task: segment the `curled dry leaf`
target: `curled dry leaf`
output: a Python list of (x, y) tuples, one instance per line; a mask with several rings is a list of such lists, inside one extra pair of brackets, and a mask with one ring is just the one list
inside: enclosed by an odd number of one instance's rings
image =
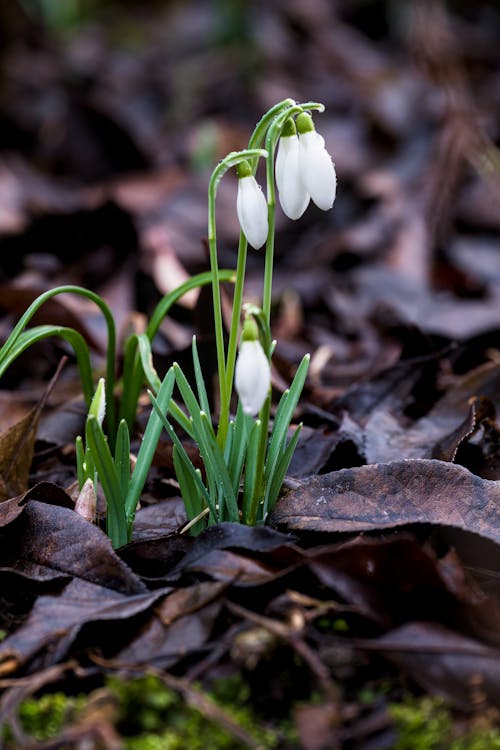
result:
[(436, 460), (415, 459), (345, 469), (298, 482), (296, 488), (285, 491), (269, 518), (273, 524), (291, 530), (302, 530), (328, 532), (357, 532), (365, 530), (382, 529), (414, 523), (430, 523), (456, 527), (475, 532), (500, 544), (500, 482), (480, 479), (463, 467)]

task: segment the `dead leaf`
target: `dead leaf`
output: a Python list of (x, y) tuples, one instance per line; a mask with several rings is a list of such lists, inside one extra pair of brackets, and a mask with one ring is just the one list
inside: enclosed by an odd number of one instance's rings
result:
[(39, 408), (35, 407), (24, 417), (0, 436), (0, 501), (19, 495), (27, 489), (28, 485), (29, 472), (33, 457), (38, 420), (40, 412)]
[(485, 700), (494, 705), (498, 705), (500, 698), (500, 651), (484, 645), (442, 626), (426, 622), (413, 622), (392, 631), (375, 640), (376, 646), (382, 649), (388, 658), (402, 666), (409, 676), (432, 694), (442, 695), (464, 710), (468, 711), (475, 706), (479, 709)]
[(462, 467), (439, 461), (414, 459), (383, 464), (376, 464), (346, 469), (300, 481), (295, 489), (286, 490), (270, 516), (270, 523), (287, 529), (329, 532), (355, 532), (394, 527), (414, 523), (431, 523), (471, 530), (500, 544), (500, 482), (480, 479)]

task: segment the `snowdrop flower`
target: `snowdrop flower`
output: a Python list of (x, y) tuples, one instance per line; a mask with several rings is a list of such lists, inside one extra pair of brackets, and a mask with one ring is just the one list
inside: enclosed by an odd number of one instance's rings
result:
[(281, 206), (285, 214), (291, 219), (295, 220), (301, 217), (309, 203), (310, 197), (301, 178), (299, 157), (300, 153), (299, 141), (293, 119), (289, 118), (284, 125), (279, 143), (275, 169), (276, 182)]
[(296, 123), (299, 134), (299, 161), (301, 178), (305, 188), (316, 205), (323, 210), (327, 210), (332, 207), (336, 192), (336, 175), (332, 160), (324, 145), (324, 139), (315, 131), (314, 124), (310, 115), (303, 112), (297, 118)]
[(270, 364), (258, 339), (258, 331), (255, 322), (249, 317), (245, 322), (241, 339), (240, 347), (235, 369), (235, 385), (244, 413), (253, 416), (257, 415), (262, 407), (269, 393), (271, 382)]
[(237, 166), (238, 175), (237, 214), (241, 228), (249, 244), (255, 249), (262, 247), (266, 241), (268, 234), (268, 211), (266, 199), (252, 172), (249, 163), (244, 161)]

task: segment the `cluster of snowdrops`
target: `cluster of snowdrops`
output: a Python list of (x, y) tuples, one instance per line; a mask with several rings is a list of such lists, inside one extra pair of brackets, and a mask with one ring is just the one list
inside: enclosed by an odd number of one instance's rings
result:
[[(300, 424), (289, 438), (290, 424), (307, 375), (309, 356), (304, 357), (289, 388), (282, 395), (271, 420), (271, 359), (275, 344), (271, 335), (270, 320), (274, 250), (276, 187), (284, 214), (298, 220), (312, 200), (320, 209), (329, 210), (333, 204), (337, 187), (334, 166), (321, 135), (316, 132), (311, 112), (324, 110), (323, 104), (309, 102), (299, 105), (289, 98), (271, 108), (257, 124), (246, 149), (228, 154), (214, 169), (208, 186), (208, 237), (211, 270), (193, 277), (160, 300), (144, 332), (130, 335), (123, 351), (123, 369), (119, 383), (116, 377), (116, 333), (113, 315), (104, 300), (92, 291), (76, 286), (61, 286), (41, 294), (26, 311), (0, 350), (0, 377), (20, 353), (40, 339), (55, 335), (67, 340), (76, 356), (88, 412), (84, 435), (75, 441), (79, 493), (75, 509), (92, 520), (99, 484), (106, 501), (106, 530), (115, 548), (131, 540), (135, 514), (162, 430), (166, 430), (173, 443), (173, 464), (188, 518), (185, 530), (195, 535), (208, 525), (223, 521), (240, 522), (251, 525), (263, 522), (275, 504), (300, 434)], [(214, 418), (195, 339), (191, 342), (195, 381), (190, 383), (177, 363), (160, 379), (153, 365), (152, 342), (171, 306), (189, 290), (206, 285), (212, 286), (218, 377), (218, 416)], [(105, 376), (95, 386), (88, 347), (81, 334), (72, 328), (49, 325), (27, 327), (34, 314), (49, 298), (67, 292), (90, 298), (100, 309), (107, 325), (108, 340)], [(238, 177), (237, 212), (241, 228), (236, 269), (218, 269), (216, 234), (216, 189), (225, 172), (235, 167)], [(262, 305), (244, 304), (244, 285), (248, 243), (257, 250), (265, 245)], [(145, 383), (153, 407), (133, 466), (129, 446), (139, 398)], [(222, 318), (220, 285), (224, 282), (234, 283), (232, 318), (226, 346)], [(182, 434), (197, 445), (204, 472), (194, 466), (183, 444)], [(259, 160), (264, 159), (266, 168), (266, 196), (255, 179)], [(236, 408), (232, 413), (233, 389), (237, 392)]]

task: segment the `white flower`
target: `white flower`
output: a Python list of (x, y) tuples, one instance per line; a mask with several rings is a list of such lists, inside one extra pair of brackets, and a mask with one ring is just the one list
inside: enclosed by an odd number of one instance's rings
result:
[(269, 392), (271, 381), (270, 364), (258, 340), (242, 340), (235, 369), (235, 386), (245, 414), (250, 415), (256, 415), (262, 407)]
[(255, 179), (253, 175), (247, 175), (239, 178), (238, 183), (237, 206), (237, 212), (240, 225), (243, 232), (248, 242), (253, 248), (258, 249), (265, 243), (268, 235), (268, 211), (266, 199)]
[(336, 176), (334, 167), (331, 157), (325, 147), (323, 137), (314, 130), (310, 130), (299, 135), (299, 154), (300, 174), (305, 188), (316, 205), (323, 210), (327, 210), (332, 207), (336, 193)]
[(285, 214), (291, 219), (296, 220), (303, 214), (308, 205), (310, 198), (301, 176), (299, 158), (300, 154), (299, 137), (295, 134), (281, 136), (279, 143), (275, 169), (276, 182), (278, 189), (280, 203)]

